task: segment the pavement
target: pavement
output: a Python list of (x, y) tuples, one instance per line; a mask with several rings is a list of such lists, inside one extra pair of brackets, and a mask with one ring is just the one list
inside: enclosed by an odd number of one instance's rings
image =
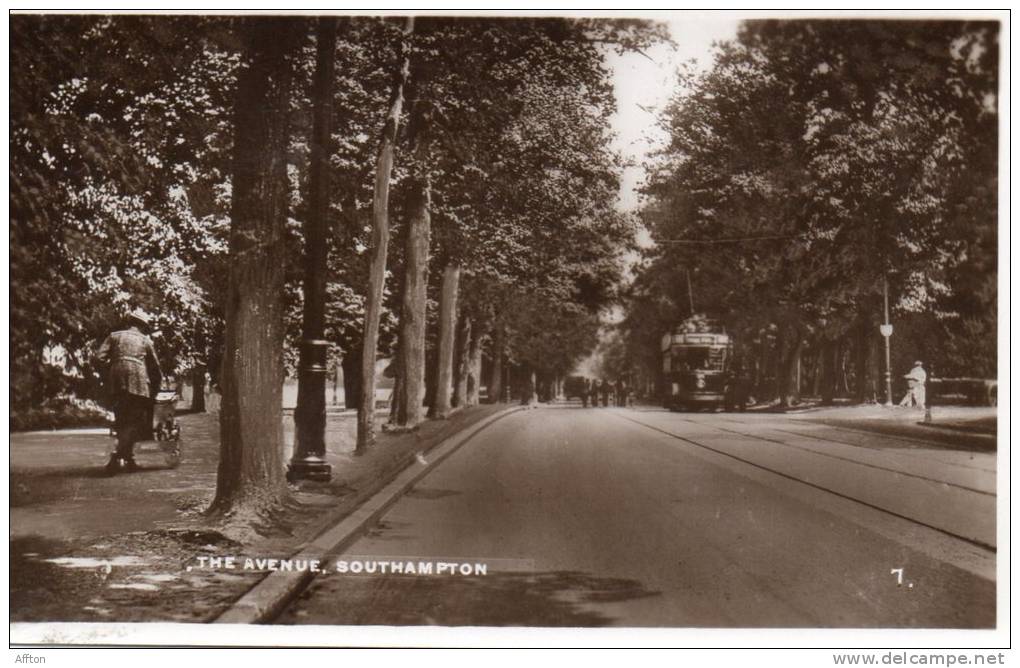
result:
[[(10, 434), (10, 491), (11, 621), (213, 621), (266, 576), (266, 572), (214, 572), (192, 568), (198, 557), (237, 552), (287, 558), (355, 510), (402, 471), (443, 442), (507, 407), (499, 404), (457, 411), (447, 420), (426, 422), (418, 431), (400, 434), (379, 433), (377, 445), (365, 456), (353, 457), (355, 417), (351, 412), (329, 412), (327, 424), (327, 460), (333, 465), (334, 477), (328, 484), (306, 481), (291, 486), (293, 500), (266, 534), (248, 542), (221, 530), (201, 514), (214, 497), (218, 447), (218, 415), (214, 413), (181, 415), (183, 457), (178, 468), (168, 468), (162, 453), (148, 446), (136, 455), (142, 471), (108, 478), (102, 471), (114, 443), (106, 430), (91, 429)], [(289, 459), (293, 441), (293, 422), (285, 415), (285, 457)]]
[(889, 407), (878, 404), (865, 404), (852, 406), (795, 408), (785, 412), (788, 416), (838, 427), (850, 428), (943, 443), (955, 447), (963, 447), (983, 451), (995, 451), (997, 444), (997, 409), (993, 407), (951, 406), (933, 406), (927, 412), (920, 409), (895, 406)]
[[(658, 409), (588, 409), (560, 406), (511, 414), (491, 426), (421, 479), (350, 546), (275, 621), (280, 624), (499, 626), (633, 626), (779, 628), (993, 628), (996, 622), (996, 454), (915, 436), (897, 436), (805, 420), (801, 415), (677, 414)], [(438, 575), (439, 563), (456, 565)], [(419, 573), (432, 563), (433, 575)]]

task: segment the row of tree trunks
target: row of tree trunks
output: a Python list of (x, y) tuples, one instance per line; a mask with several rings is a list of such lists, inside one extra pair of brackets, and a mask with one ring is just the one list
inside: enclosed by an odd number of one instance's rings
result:
[(414, 17), (407, 17), (402, 48), (404, 54), (401, 66), (391, 94), (388, 113), (382, 133), (377, 160), (373, 200), (372, 258), (369, 276), (369, 283), (365, 313), (363, 348), (361, 364), (362, 381), (358, 412), (356, 454), (363, 454), (374, 441), (375, 388), (375, 368), (379, 327), (382, 305), (389, 238), (389, 194), (396, 138), (404, 101), (404, 89), (410, 73), (410, 48), (407, 39), (414, 30)]
[(757, 399), (776, 398), (783, 405), (792, 405), (800, 401), (805, 390), (813, 397), (819, 397), (824, 405), (831, 405), (837, 396), (849, 396), (859, 403), (873, 402), (885, 399), (882, 381), (884, 370), (881, 352), (882, 341), (874, 331), (874, 326), (866, 317), (855, 321), (848, 337), (832, 340), (820, 337), (810, 342), (803, 339), (791, 327), (780, 331), (771, 344), (767, 339), (756, 344), (753, 358), (746, 365)]

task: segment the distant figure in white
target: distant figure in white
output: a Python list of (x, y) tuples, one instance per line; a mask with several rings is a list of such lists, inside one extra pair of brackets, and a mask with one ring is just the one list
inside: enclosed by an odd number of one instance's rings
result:
[(913, 405), (921, 409), (925, 409), (925, 386), (927, 375), (924, 369), (921, 361), (915, 361), (914, 365), (910, 372), (904, 375), (908, 383), (908, 391), (900, 403), (900, 406), (908, 407)]

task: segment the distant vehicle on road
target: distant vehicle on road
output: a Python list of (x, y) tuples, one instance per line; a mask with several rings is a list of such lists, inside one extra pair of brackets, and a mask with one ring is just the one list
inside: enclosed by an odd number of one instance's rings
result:
[(676, 411), (722, 406), (728, 409), (737, 408), (736, 391), (735, 375), (732, 371), (733, 345), (732, 339), (718, 322), (703, 315), (695, 315), (676, 326), (672, 331), (665, 334), (661, 341), (665, 386), (664, 407)]
[(564, 382), (564, 392), (565, 398), (569, 400), (573, 398), (582, 399), (586, 389), (585, 376), (569, 376)]
[(992, 379), (972, 378), (941, 378), (933, 377), (928, 379), (929, 392), (931, 401), (937, 401), (944, 404), (957, 403), (974, 405), (997, 406), (997, 381)]

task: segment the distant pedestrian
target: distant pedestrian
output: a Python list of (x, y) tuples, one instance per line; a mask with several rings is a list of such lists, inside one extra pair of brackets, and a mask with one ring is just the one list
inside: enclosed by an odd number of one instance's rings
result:
[(908, 383), (908, 391), (900, 403), (900, 406), (908, 407), (912, 405), (924, 410), (926, 403), (926, 394), (925, 387), (927, 376), (921, 361), (915, 361), (914, 365), (910, 372), (904, 375)]
[(129, 471), (137, 470), (133, 451), (135, 443), (148, 437), (151, 430), (153, 400), (161, 387), (162, 375), (152, 341), (148, 335), (151, 323), (151, 317), (143, 311), (137, 309), (129, 315), (123, 329), (111, 333), (98, 349), (98, 357), (101, 367), (105, 372), (106, 391), (112, 403), (117, 434), (117, 447), (106, 467), (108, 472), (115, 473), (123, 468)]

